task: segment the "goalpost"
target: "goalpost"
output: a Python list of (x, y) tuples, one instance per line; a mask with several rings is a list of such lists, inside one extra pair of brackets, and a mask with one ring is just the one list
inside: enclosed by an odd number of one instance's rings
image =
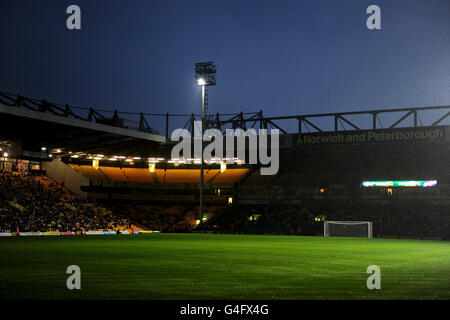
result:
[(324, 237), (331, 236), (356, 237), (365, 237), (372, 238), (372, 227), (373, 223), (369, 221), (330, 221), (324, 220)]

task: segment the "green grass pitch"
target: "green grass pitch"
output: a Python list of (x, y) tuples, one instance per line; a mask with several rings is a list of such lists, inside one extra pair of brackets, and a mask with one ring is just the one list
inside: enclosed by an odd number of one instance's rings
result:
[[(42, 237), (17, 237), (0, 239), (0, 299), (243, 299), (450, 299), (450, 242), (379, 239), (306, 237), (194, 234), (150, 234), (144, 235)], [(69, 265), (78, 265), (81, 269), (81, 290), (68, 290), (66, 286), (67, 277), (66, 270)], [(368, 290), (366, 285), (368, 265), (378, 265), (381, 269), (381, 290)]]

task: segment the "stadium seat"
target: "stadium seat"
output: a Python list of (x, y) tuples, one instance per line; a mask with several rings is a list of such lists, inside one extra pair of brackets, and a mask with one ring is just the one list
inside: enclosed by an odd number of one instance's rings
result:
[(91, 166), (85, 165), (79, 165), (69, 164), (69, 166), (78, 171), (87, 177), (91, 179), (102, 180), (106, 180), (107, 176), (101, 171)]
[(128, 181), (128, 179), (121, 168), (115, 167), (100, 167), (99, 170), (100, 170), (105, 174), (112, 180), (117, 181), (124, 181), (124, 182)]
[(223, 172), (217, 177), (212, 181), (215, 183), (234, 183), (238, 181), (242, 178), (248, 173), (249, 169), (228, 169)]
[(153, 183), (154, 181), (153, 177), (151, 173), (148, 169), (140, 168), (124, 168), (122, 169), (124, 173), (128, 178), (130, 182), (138, 182)]

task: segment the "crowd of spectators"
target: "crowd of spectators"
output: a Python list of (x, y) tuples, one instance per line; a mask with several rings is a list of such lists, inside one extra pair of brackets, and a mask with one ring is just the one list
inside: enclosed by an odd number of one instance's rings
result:
[[(113, 207), (113, 211), (122, 212), (131, 218), (137, 223), (146, 227), (152, 230), (164, 232), (191, 232), (196, 223), (198, 216), (199, 209), (198, 206), (191, 204), (171, 202), (172, 203), (160, 203), (136, 202), (132, 203), (128, 202), (121, 202), (123, 203), (108, 204)], [(223, 206), (205, 205), (203, 209), (205, 218), (215, 215)]]
[[(191, 232), (196, 223), (198, 207), (194, 205), (177, 204), (173, 203), (167, 204), (161, 203), (157, 204), (124, 202), (120, 203), (102, 203), (86, 200), (74, 194), (59, 184), (46, 177), (30, 175), (24, 172), (16, 172), (0, 170), (0, 232), (13, 232), (80, 231), (107, 229), (114, 230), (118, 227), (128, 226), (132, 224), (140, 226), (150, 230), (157, 230), (163, 232)], [(216, 211), (216, 207), (212, 206), (204, 208), (206, 216), (212, 216)]]
[(137, 223), (151, 230), (165, 232), (172, 232), (175, 226), (182, 223), (187, 222), (191, 212), (189, 207), (184, 207), (180, 205), (168, 204), (153, 204), (134, 202), (119, 202), (117, 203), (113, 203), (105, 204), (112, 207), (114, 211), (121, 212), (133, 219)]
[(114, 216), (103, 208), (87, 201), (70, 192), (61, 186), (44, 178), (34, 176), (21, 172), (15, 172), (0, 170), (0, 231), (15, 232), (75, 231), (110, 229), (129, 224), (129, 221), (125, 218)]
[(23, 173), (0, 170), (0, 231), (11, 232), (80, 231), (106, 229), (113, 230), (120, 226), (140, 225), (149, 229), (164, 232), (185, 232), (198, 231), (226, 233), (311, 235), (323, 235), (323, 220), (352, 221), (373, 221), (373, 236), (380, 237), (429, 238), (450, 239), (450, 204), (420, 200), (382, 202), (363, 200), (354, 203), (350, 200), (340, 201), (319, 200), (287, 205), (282, 202), (270, 205), (233, 205), (232, 207), (208, 206), (204, 208), (206, 221), (196, 227), (198, 207), (194, 205), (189, 206), (181, 203), (114, 203), (101, 204), (84, 199), (70, 192), (60, 185), (45, 177), (39, 177)]
[(313, 203), (298, 205), (266, 205), (262, 206), (248, 205), (235, 206), (227, 209), (216, 215), (207, 222), (200, 226), (198, 230), (225, 233), (308, 235), (323, 235), (323, 220), (348, 221), (373, 221), (373, 236), (378, 237), (390, 237), (450, 239), (450, 205), (417, 201), (397, 203), (382, 203), (366, 202), (352, 203), (352, 201), (337, 203), (318, 201)]

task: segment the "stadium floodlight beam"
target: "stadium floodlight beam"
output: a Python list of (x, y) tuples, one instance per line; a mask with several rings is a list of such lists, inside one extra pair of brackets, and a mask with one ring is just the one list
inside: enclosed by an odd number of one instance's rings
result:
[(200, 189), (199, 220), (198, 218), (200, 224), (203, 220), (203, 205), (204, 173), (204, 167), (203, 144), (203, 135), (205, 128), (205, 116), (206, 102), (207, 86), (211, 86), (216, 85), (216, 67), (212, 61), (203, 62), (195, 63), (195, 75), (196, 85), (201, 86), (202, 88), (202, 117), (201, 121), (202, 125), (201, 132), (201, 160)]

